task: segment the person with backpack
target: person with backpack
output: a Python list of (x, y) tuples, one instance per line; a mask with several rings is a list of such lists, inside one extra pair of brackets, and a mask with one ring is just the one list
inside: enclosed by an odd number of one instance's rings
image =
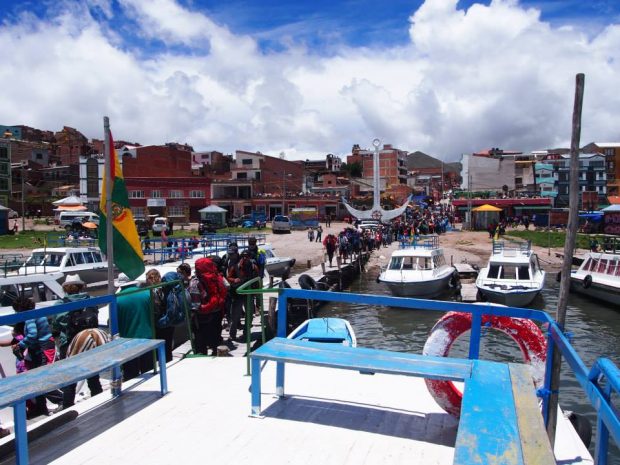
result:
[[(69, 312), (66, 312), (55, 315), (52, 321), (52, 334), (56, 337), (59, 354), (59, 359), (63, 359), (67, 358), (67, 352), (70, 345), (73, 340), (81, 331), (98, 327), (98, 308), (86, 306), (84, 308)], [(66, 295), (58, 304), (81, 301), (91, 298), (85, 291), (86, 286), (77, 273), (73, 275), (67, 275), (62, 286)], [(57, 410), (68, 408), (74, 405), (75, 399), (76, 383), (62, 388), (63, 398), (61, 407)], [(100, 381), (99, 374), (87, 379), (88, 387), (91, 393), (91, 397), (99, 394), (103, 391)]]
[(190, 297), (189, 293), (185, 288), (183, 284), (183, 276), (175, 271), (169, 271), (161, 279), (161, 283), (172, 283), (178, 281), (173, 284), (166, 285), (161, 288), (161, 296), (159, 318), (155, 319), (156, 333), (156, 337), (160, 337), (158, 334), (164, 337), (166, 341), (166, 356), (167, 362), (172, 360), (172, 355), (175, 327), (185, 321), (185, 306), (189, 305)]
[(329, 266), (332, 267), (332, 262), (335, 250), (336, 250), (337, 243), (337, 239), (334, 235), (330, 233), (325, 238), (323, 242), (329, 261)]
[[(228, 253), (229, 261), (226, 278), (230, 285), (231, 299), (230, 316), (229, 341), (232, 345), (232, 341), (243, 342), (247, 336), (244, 328), (242, 337), (237, 340), (236, 336), (237, 330), (241, 323), (241, 317), (244, 311), (246, 296), (237, 293), (236, 289), (254, 277), (258, 276), (258, 268), (254, 261), (252, 260), (248, 251), (243, 251), (240, 257), (237, 249), (232, 249), (229, 247)], [(246, 318), (252, 318), (253, 312), (251, 309), (245, 309)]]
[(226, 303), (227, 291), (223, 278), (218, 271), (217, 266), (211, 258), (201, 258), (195, 261), (195, 275), (190, 279), (189, 290), (192, 312), (192, 328), (195, 338), (195, 348), (198, 354), (208, 355), (208, 350), (212, 349), (212, 355), (217, 355), (217, 347), (221, 342), (222, 319)]

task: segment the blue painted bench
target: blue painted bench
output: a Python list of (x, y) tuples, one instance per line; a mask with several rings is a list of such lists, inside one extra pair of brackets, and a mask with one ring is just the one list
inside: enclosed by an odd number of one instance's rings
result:
[(463, 401), (456, 442), (454, 463), (461, 465), (477, 463), (528, 465), (556, 464), (544, 427), (529, 369), (526, 365), (500, 363), (477, 360), (435, 357), (363, 348), (356, 348), (280, 338), (274, 338), (250, 354), (252, 366), (252, 416), (259, 417), (261, 410), (261, 360), (278, 362), (276, 377), (276, 394), (284, 397), (285, 363), (291, 363), (359, 371), (363, 373), (380, 373), (465, 382)]
[[(141, 339), (117, 338), (109, 343), (60, 361), (18, 375), (0, 379), (0, 409), (11, 405), (14, 410), (16, 461), (18, 465), (26, 465), (28, 461), (28, 450), (26, 424), (26, 400), (77, 382), (93, 376), (111, 368), (115, 368), (152, 350), (158, 350), (160, 383), (162, 397), (167, 393), (167, 383), (165, 359), (165, 344), (164, 340), (148, 339)], [(114, 395), (120, 395), (120, 388), (112, 390)]]

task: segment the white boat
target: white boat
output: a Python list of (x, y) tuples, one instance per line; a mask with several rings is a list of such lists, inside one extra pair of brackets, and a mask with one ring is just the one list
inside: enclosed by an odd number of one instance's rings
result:
[(583, 294), (606, 302), (612, 304), (617, 305), (620, 300), (620, 253), (606, 252), (588, 252), (579, 268), (575, 271), (571, 271), (570, 284), (571, 291)]
[[(257, 246), (264, 251), (266, 256), (266, 263), (265, 268), (270, 276), (278, 277), (283, 279), (287, 279), (297, 259), (290, 257), (283, 257), (275, 255), (275, 250), (271, 244), (261, 244)], [(202, 256), (209, 257), (207, 256), (216, 255), (222, 258), (226, 253), (227, 245), (222, 246), (213, 246), (199, 247), (192, 250), (192, 257), (196, 259)], [(239, 252), (242, 252), (247, 246), (247, 244), (239, 243), (238, 248)]]
[(327, 343), (333, 343), (351, 347), (357, 347), (357, 342), (356, 337), (352, 327), (347, 320), (339, 318), (313, 318), (305, 321), (301, 324), (289, 334), (288, 338), (304, 341)]
[(486, 267), (481, 269), (476, 280), (476, 285), (482, 297), (489, 301), (509, 306), (522, 307), (529, 305), (544, 287), (545, 273), (541, 268), (536, 254), (531, 252), (531, 242), (522, 242), (508, 243), (504, 241), (493, 241), (493, 252)]
[(107, 280), (107, 272), (108, 264), (99, 248), (94, 246), (85, 246), (83, 247), (58, 247), (38, 248), (33, 250), (31, 255), (21, 267), (17, 270), (17, 274), (24, 275), (40, 273), (61, 272), (61, 280), (64, 275), (78, 273), (83, 281), (88, 284)]
[(379, 282), (385, 283), (394, 296), (410, 297), (433, 298), (448, 290), (452, 280), (456, 284), (456, 271), (454, 267), (447, 264), (445, 260), (443, 249), (438, 246), (438, 236), (423, 237), (411, 243), (401, 243), (401, 248), (393, 252), (387, 268), (382, 271), (378, 278)]

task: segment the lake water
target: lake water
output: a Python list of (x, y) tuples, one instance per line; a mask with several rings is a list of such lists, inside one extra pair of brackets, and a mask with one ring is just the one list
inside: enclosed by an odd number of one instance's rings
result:
[[(413, 353), (421, 353), (428, 334), (442, 314), (437, 312), (397, 309), (367, 305), (353, 305), (343, 304), (321, 309), (320, 315), (346, 318), (354, 328), (359, 346)], [(620, 367), (620, 312), (611, 305), (587, 299), (571, 292), (567, 311), (566, 330), (573, 333), (572, 345), (589, 369), (598, 357), (607, 357)], [(560, 403), (564, 410), (571, 410), (587, 416), (595, 432), (596, 414), (565, 361), (562, 368)], [(519, 350), (513, 340), (496, 331), (487, 331), (481, 342), (481, 358), (502, 361), (522, 361)], [(532, 305), (554, 315), (557, 305), (559, 286), (555, 279), (555, 271), (547, 274), (546, 288)], [(375, 281), (379, 269), (371, 269), (352, 284), (350, 291), (356, 293), (390, 295), (386, 286)], [(467, 358), (467, 339), (455, 343), (451, 355)], [(609, 464), (620, 465), (620, 451), (612, 444)], [(593, 454), (594, 433), (591, 450)]]

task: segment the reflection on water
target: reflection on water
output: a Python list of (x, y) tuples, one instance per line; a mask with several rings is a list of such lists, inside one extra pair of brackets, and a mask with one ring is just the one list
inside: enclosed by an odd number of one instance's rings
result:
[[(347, 318), (353, 327), (360, 346), (404, 352), (420, 353), (428, 335), (434, 324), (442, 316), (441, 312), (397, 309), (367, 305), (353, 305), (342, 304), (322, 308), (320, 315)], [(591, 367), (596, 358), (607, 357), (620, 367), (620, 320), (618, 311), (607, 304), (590, 300), (577, 294), (570, 294), (565, 328), (572, 333), (572, 345), (587, 367)], [(565, 361), (562, 368), (560, 399), (562, 407), (585, 415), (595, 430), (596, 416), (586, 397)], [(521, 361), (520, 353), (514, 341), (497, 331), (485, 331), (481, 345), (481, 358), (502, 361)], [(553, 316), (557, 306), (559, 286), (555, 279), (555, 273), (548, 273), (546, 286), (542, 293), (533, 303), (533, 307), (547, 311)], [(376, 270), (370, 270), (351, 286), (350, 292), (370, 294), (390, 295), (387, 287), (375, 281)], [(468, 337), (464, 336), (455, 343), (451, 356), (467, 357)], [(620, 465), (620, 451), (612, 444), (609, 464)], [(444, 296), (448, 301), (452, 296)]]

